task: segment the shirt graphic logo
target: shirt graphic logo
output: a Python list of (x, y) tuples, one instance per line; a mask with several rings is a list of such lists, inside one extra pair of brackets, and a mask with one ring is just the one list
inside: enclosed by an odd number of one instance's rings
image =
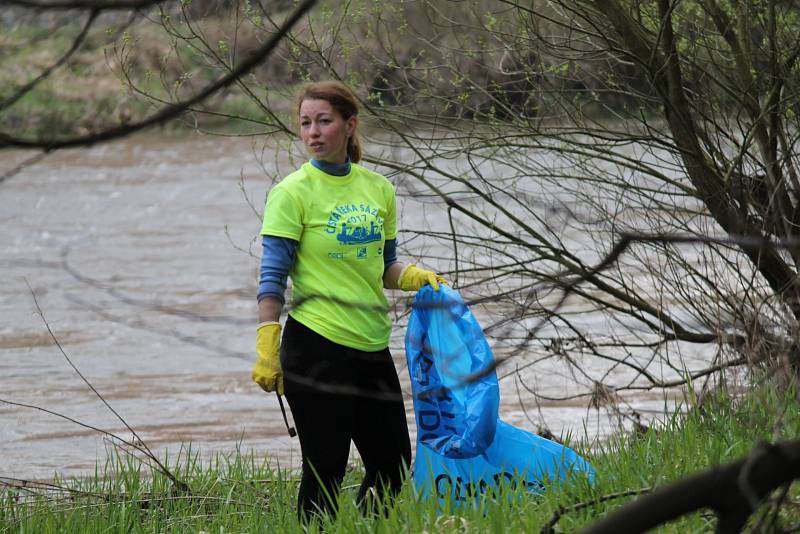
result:
[(365, 247), (359, 247), (357, 251), (357, 258), (359, 259), (363, 259), (367, 258), (367, 248)]
[(336, 236), (338, 241), (343, 244), (365, 244), (382, 240), (381, 227), (374, 222), (371, 222), (369, 230), (362, 226), (349, 227), (347, 223), (342, 223), (341, 230)]

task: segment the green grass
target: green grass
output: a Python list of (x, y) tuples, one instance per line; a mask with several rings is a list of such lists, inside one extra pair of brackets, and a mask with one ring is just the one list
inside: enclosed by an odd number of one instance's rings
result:
[[(383, 517), (364, 517), (352, 502), (361, 473), (358, 466), (348, 472), (341, 497), (341, 509), (337, 519), (311, 525), (309, 532), (374, 532), (395, 534), (401, 532), (538, 532), (560, 507), (589, 503), (601, 497), (629, 490), (663, 485), (706, 468), (742, 458), (756, 443), (795, 439), (800, 433), (800, 405), (794, 392), (756, 391), (735, 402), (721, 396), (700, 409), (691, 409), (644, 433), (619, 437), (585, 454), (598, 471), (594, 487), (583, 480), (550, 489), (544, 496), (533, 496), (505, 488), (500, 498), (485, 500), (482, 507), (460, 508), (420, 500), (408, 482)], [(0, 493), (0, 532), (37, 533), (59, 532), (138, 533), (304, 532), (295, 518), (296, 481), (263, 458), (237, 452), (203, 464), (190, 448), (177, 458), (166, 459), (177, 477), (191, 486), (191, 494), (177, 494), (169, 480), (127, 456), (117, 456), (90, 478), (55, 482), (74, 491), (70, 494), (37, 492), (7, 488)], [(574, 532), (627, 501), (633, 497), (610, 500), (566, 512), (557, 523), (557, 532)], [(706, 512), (693, 514), (661, 527), (662, 532), (708, 532), (714, 529), (715, 519)], [(786, 525), (800, 524), (800, 514), (796, 506), (785, 506), (782, 513)], [(796, 502), (800, 494), (797, 482), (789, 495)]]

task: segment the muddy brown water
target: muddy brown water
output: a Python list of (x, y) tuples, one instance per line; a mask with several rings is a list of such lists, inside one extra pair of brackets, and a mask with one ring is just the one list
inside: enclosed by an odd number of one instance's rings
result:
[[(289, 161), (264, 148), (262, 140), (198, 137), (175, 138), (150, 135), (90, 148), (54, 153), (0, 184), (0, 376), (2, 380), (0, 411), (0, 477), (43, 479), (89, 473), (104, 463), (115, 442), (81, 423), (131, 440), (132, 434), (83, 381), (54, 341), (53, 335), (72, 363), (159, 457), (175, 458), (184, 444), (207, 459), (218, 453), (251, 452), (286, 467), (298, 467), (300, 445), (286, 434), (275, 397), (261, 392), (250, 380), (256, 318), (255, 291), (260, 244), (256, 239), (260, 224), (259, 213), (272, 178), (292, 169)], [(606, 415), (588, 409), (585, 402), (530, 407), (528, 396), (512, 378), (501, 382), (503, 419), (529, 430), (544, 422), (554, 433), (597, 438), (611, 429)], [(545, 391), (564, 391), (572, 378), (565, 372), (538, 377), (537, 386)], [(398, 325), (391, 344), (405, 389), (409, 390), (402, 343), (404, 330)], [(0, 175), (30, 156), (27, 152), (0, 152)], [(630, 399), (640, 409), (658, 411), (665, 401), (657, 395)], [(420, 208), (405, 199), (400, 219), (418, 218)], [(413, 433), (413, 412), (407, 395), (407, 416)]]

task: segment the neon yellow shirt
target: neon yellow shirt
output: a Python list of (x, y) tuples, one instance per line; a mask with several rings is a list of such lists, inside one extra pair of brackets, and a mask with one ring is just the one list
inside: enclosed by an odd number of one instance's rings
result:
[(293, 284), (292, 299), (295, 306), (288, 315), (335, 343), (365, 351), (378, 351), (388, 346), (391, 324), (386, 310), (388, 303), (383, 288), (383, 252), (385, 240), (397, 238), (395, 190), (385, 177), (353, 163), (347, 176), (331, 176), (307, 163), (282, 180), (270, 191), (266, 204), (261, 234), (289, 238), (299, 242), (295, 263), (289, 273)]

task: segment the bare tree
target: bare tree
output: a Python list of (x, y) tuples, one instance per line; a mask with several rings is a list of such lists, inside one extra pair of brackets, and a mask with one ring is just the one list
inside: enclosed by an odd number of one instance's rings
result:
[[(127, 122), (61, 138), (0, 131), (0, 145), (50, 150), (108, 140), (179, 117), (202, 130), (208, 117), (226, 116), (253, 127), (247, 134), (281, 133), (292, 141), (291, 92), (297, 80), (339, 77), (357, 88), (372, 130), (368, 161), (395, 179), (411, 216), (402, 240), (405, 252), (444, 271), (481, 312), (501, 362), (512, 360), (514, 367), (501, 367), (501, 375), (516, 374), (533, 397), (548, 401), (588, 397), (596, 405), (619, 402), (621, 392), (676, 387), (721, 377), (723, 370), (740, 367), (792, 379), (798, 367), (797, 326), (799, 312), (795, 226), (800, 215), (800, 180), (796, 171), (798, 46), (791, 5), (777, 0), (755, 6), (709, 0), (693, 2), (514, 2), (424, 0), (379, 6), (359, 0), (329, 3), (309, 14), (307, 1), (290, 15), (261, 3), (228, 3), (224, 17), (200, 17), (190, 6), (139, 0), (111, 2), (13, 0), (18, 9), (82, 9), (84, 20), (64, 54), (2, 99), (1, 109), (11, 108), (75, 54), (105, 11), (141, 14), (166, 32), (179, 68), (156, 73), (136, 51), (135, 37), (122, 38), (108, 52), (131, 94), (155, 110)], [(567, 376), (580, 387), (554, 391), (530, 382), (541, 372)], [(627, 247), (611, 264), (595, 269), (624, 238)], [(249, 103), (245, 110), (233, 113), (225, 106), (232, 98)]]
[[(337, 77), (358, 88), (372, 132), (367, 160), (395, 179), (409, 209), (401, 242), (405, 252), (444, 271), (482, 313), (486, 332), (495, 338), (495, 353), (516, 367), (501, 367), (501, 374), (518, 374), (527, 382), (540, 373), (564, 374), (581, 387), (556, 391), (528, 384), (529, 391), (541, 401), (590, 397), (595, 404), (618, 402), (620, 392), (706, 383), (731, 367), (791, 378), (798, 368), (797, 323), (799, 315), (795, 226), (800, 208), (796, 155), (797, 30), (790, 4), (778, 1), (749, 5), (732, 2), (599, 2), (577, 1), (547, 2), (422, 0), (395, 5), (354, 1), (324, 5), (300, 23), (269, 63), (238, 80), (233, 90), (251, 100), (259, 115), (246, 117), (266, 131), (295, 135), (287, 113), (295, 80)], [(178, 46), (189, 44), (208, 63), (229, 72), (237, 45), (276, 31), (280, 22), (258, 5), (247, 4), (226, 22), (194, 21), (186, 14), (160, 19)], [(128, 64), (127, 80), (142, 97), (152, 96), (137, 79), (135, 65)], [(604, 269), (593, 269), (625, 238), (626, 250)], [(200, 116), (219, 112), (208, 108), (193, 110)]]

